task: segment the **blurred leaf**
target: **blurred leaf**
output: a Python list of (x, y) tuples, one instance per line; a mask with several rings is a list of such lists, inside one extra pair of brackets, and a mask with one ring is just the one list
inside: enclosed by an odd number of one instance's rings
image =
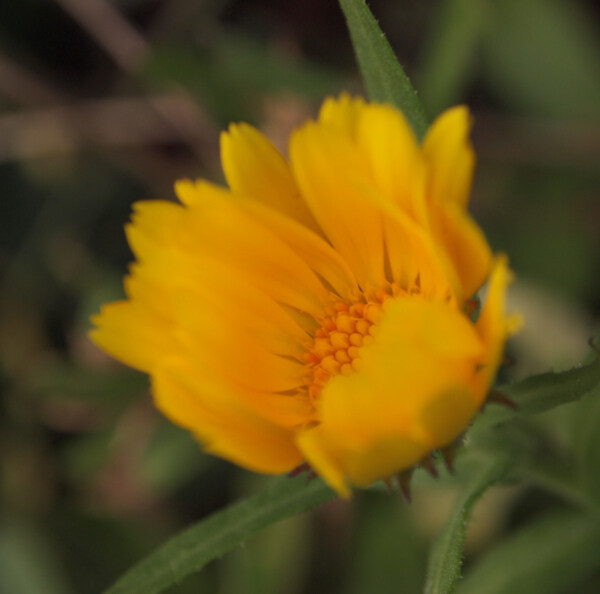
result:
[(281, 519), (298, 513), (334, 497), (334, 493), (318, 478), (307, 485), (304, 476), (293, 479), (282, 477), (272, 483), (270, 488), (229, 507), (179, 534), (124, 575), (106, 594), (155, 594), (178, 582), (186, 576), (201, 569), (209, 562), (244, 542), (257, 531)]
[(560, 594), (577, 585), (600, 566), (600, 523), (596, 517), (572, 511), (564, 511), (544, 516), (526, 526), (485, 555), (460, 584), (458, 594)]
[(425, 594), (449, 594), (454, 592), (461, 574), (462, 555), (467, 525), (474, 505), (488, 488), (502, 479), (508, 471), (514, 459), (513, 455), (506, 452), (502, 452), (495, 456), (482, 457), (478, 467), (471, 473), (471, 477), (458, 498), (443, 530), (432, 547), (430, 554), (425, 589)]
[(346, 19), (362, 76), (370, 98), (374, 101), (391, 103), (403, 111), (418, 137), (423, 137), (428, 127), (427, 118), (416, 92), (375, 19), (364, 0), (339, 0)]
[(71, 591), (66, 582), (55, 554), (55, 550), (37, 530), (25, 523), (5, 517), (0, 525), (0, 592), (14, 594), (65, 594)]
[(433, 117), (462, 98), (464, 90), (474, 73), (488, 5), (480, 0), (446, 0), (435, 14), (435, 22), (427, 40), (423, 62), (418, 80), (418, 86), (429, 116)]
[(558, 0), (497, 0), (488, 3), (490, 12), (482, 53), (484, 64), (483, 72), (499, 96), (516, 107), (538, 114), (561, 117), (598, 117), (600, 113), (600, 46), (589, 17), (583, 8), (584, 3)]

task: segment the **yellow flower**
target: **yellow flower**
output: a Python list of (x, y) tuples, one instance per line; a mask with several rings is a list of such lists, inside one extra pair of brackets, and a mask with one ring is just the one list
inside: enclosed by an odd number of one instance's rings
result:
[[(351, 485), (365, 485), (413, 466), (435, 449), (451, 444), (465, 429), (484, 402), (499, 365), (510, 324), (503, 301), (510, 274), (504, 257), (494, 258), (481, 231), (466, 212), (475, 159), (468, 139), (471, 118), (464, 106), (448, 110), (437, 119), (420, 146), (402, 113), (391, 107), (344, 96), (324, 101), (318, 120), (308, 122), (291, 135), (288, 162), (259, 131), (246, 124), (234, 125), (221, 138), (222, 163), (229, 190), (204, 181), (180, 181), (175, 185), (180, 204), (163, 201), (138, 202), (126, 235), (136, 258), (125, 281), (126, 300), (106, 305), (93, 320), (92, 340), (119, 360), (150, 374), (155, 405), (174, 422), (192, 431), (208, 451), (257, 472), (284, 473), (305, 461), (337, 491), (348, 497)], [(473, 294), (489, 279), (488, 298), (476, 323), (469, 316)]]

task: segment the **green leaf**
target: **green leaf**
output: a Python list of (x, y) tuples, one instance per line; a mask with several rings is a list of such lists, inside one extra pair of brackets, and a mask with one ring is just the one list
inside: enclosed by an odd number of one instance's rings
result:
[(545, 516), (528, 525), (496, 547), (479, 562), (461, 583), (458, 589), (458, 594), (532, 594), (560, 594), (566, 591), (580, 591), (575, 587), (600, 566), (600, 522), (593, 516), (571, 511), (564, 511)]
[(163, 591), (188, 575), (199, 570), (209, 562), (243, 543), (257, 531), (281, 519), (304, 511), (335, 496), (334, 492), (317, 479), (307, 484), (304, 477), (293, 479), (282, 477), (273, 482), (270, 488), (233, 505), (184, 531), (172, 539), (125, 574), (106, 594), (153, 594)]
[(73, 591), (68, 587), (67, 580), (63, 574), (61, 564), (56, 551), (56, 543), (50, 541), (32, 524), (19, 518), (6, 515), (0, 523), (0, 592), (12, 593), (43, 594), (63, 594)]
[(467, 525), (474, 505), (488, 488), (502, 479), (507, 473), (515, 457), (507, 451), (494, 457), (488, 456), (482, 457), (480, 462), (470, 475), (471, 479), (465, 486), (452, 511), (442, 532), (432, 547), (429, 560), (424, 594), (450, 594), (454, 591), (460, 577), (463, 548)]
[(390, 103), (402, 110), (419, 138), (423, 137), (428, 127), (428, 122), (422, 105), (410, 81), (396, 58), (392, 49), (364, 0), (338, 0), (347, 22), (352, 42), (367, 91), (371, 100)]
[(521, 416), (542, 413), (561, 405), (573, 402), (588, 394), (600, 392), (600, 357), (595, 357), (591, 363), (565, 372), (557, 373), (552, 372), (530, 377), (517, 383), (500, 386), (498, 391), (512, 399), (517, 405), (519, 409), (513, 410), (499, 405), (490, 405), (483, 414), (478, 417), (469, 431), (469, 436), (474, 437), (494, 426)]
[[(488, 405), (483, 413), (478, 416), (466, 435), (467, 446), (458, 451), (460, 457), (470, 451), (492, 454), (505, 451), (508, 446), (519, 451), (518, 462), (512, 470), (511, 478), (522, 479), (535, 483), (578, 505), (590, 506), (593, 502), (580, 484), (571, 459), (562, 457), (553, 439), (536, 424), (532, 424), (532, 415), (543, 413), (562, 405), (573, 403), (585, 397), (588, 402), (597, 400), (600, 395), (600, 359), (596, 356), (591, 363), (562, 373), (547, 373), (531, 377), (517, 383), (501, 386), (498, 391), (510, 397), (518, 406), (517, 410), (494, 404)], [(589, 431), (580, 430), (584, 440)]]

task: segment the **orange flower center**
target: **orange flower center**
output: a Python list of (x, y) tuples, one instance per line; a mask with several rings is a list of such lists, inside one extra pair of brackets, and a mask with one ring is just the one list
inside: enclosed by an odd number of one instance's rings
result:
[(323, 387), (332, 376), (339, 374), (347, 375), (361, 368), (360, 353), (361, 347), (368, 345), (373, 339), (374, 327), (381, 317), (383, 302), (398, 291), (389, 292), (379, 289), (368, 297), (363, 294), (360, 299), (349, 303), (341, 300), (334, 303), (329, 315), (323, 319), (320, 327), (315, 331), (313, 341), (304, 356), (308, 369), (308, 391), (311, 398), (318, 398)]

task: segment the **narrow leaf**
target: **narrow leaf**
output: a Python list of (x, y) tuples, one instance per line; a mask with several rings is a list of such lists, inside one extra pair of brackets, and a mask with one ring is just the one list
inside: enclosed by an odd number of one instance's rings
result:
[(339, 0), (347, 22), (352, 42), (362, 76), (370, 99), (374, 101), (391, 103), (403, 111), (418, 137), (423, 137), (428, 127), (428, 123), (424, 110), (413, 86), (396, 58), (392, 49), (367, 5), (365, 0)]
[(542, 413), (561, 405), (577, 401), (587, 394), (596, 392), (600, 393), (600, 357), (596, 356), (590, 364), (559, 373), (552, 372), (530, 377), (517, 383), (500, 386), (497, 391), (505, 394), (517, 404), (517, 410), (495, 405), (488, 406), (484, 413), (478, 417), (468, 434), (472, 437), (491, 427), (523, 415), (529, 415)]
[(470, 481), (466, 484), (453, 509), (442, 532), (432, 547), (429, 560), (424, 594), (449, 594), (455, 591), (461, 572), (461, 564), (467, 525), (474, 505), (488, 488), (503, 478), (510, 468), (513, 458), (507, 451), (497, 456), (483, 458), (479, 466), (472, 472)]
[(307, 484), (304, 476), (293, 479), (283, 477), (273, 482), (271, 488), (235, 504), (182, 532), (130, 570), (104, 594), (156, 594), (179, 582), (188, 575), (199, 570), (209, 562), (241, 544), (259, 530), (279, 520), (304, 511), (334, 497), (334, 493), (319, 478)]
[(530, 524), (488, 553), (473, 569), (461, 583), (458, 590), (459, 594), (531, 594), (560, 594), (566, 591), (580, 591), (576, 586), (600, 567), (600, 524), (597, 518), (579, 512), (566, 511), (542, 517)]

